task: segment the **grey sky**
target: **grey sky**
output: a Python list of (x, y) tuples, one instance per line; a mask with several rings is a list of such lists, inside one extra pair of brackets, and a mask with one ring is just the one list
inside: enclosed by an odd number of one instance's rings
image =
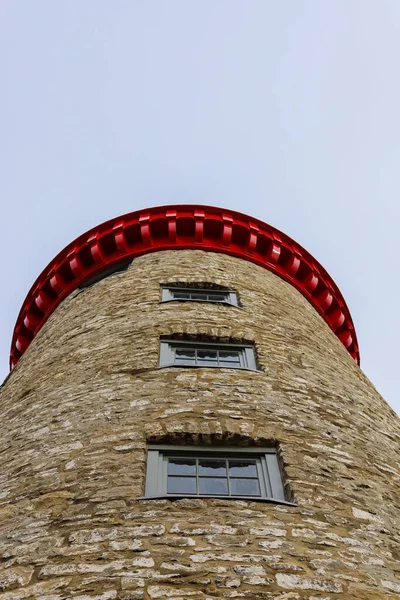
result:
[(245, 212), (270, 223), (296, 239), (319, 260), (338, 284), (352, 312), (360, 345), (362, 368), (391, 405), (400, 414), (398, 351), (400, 287), (396, 267), (400, 180), (400, 1), (394, 0), (71, 0), (3, 0), (0, 7), (0, 52), (2, 92), (0, 96), (2, 230), (0, 254), (3, 284), (0, 299), (0, 380), (7, 374), (9, 345), (18, 311), (33, 281), (58, 251), (87, 229), (111, 217), (151, 205), (174, 203), (214, 204)]

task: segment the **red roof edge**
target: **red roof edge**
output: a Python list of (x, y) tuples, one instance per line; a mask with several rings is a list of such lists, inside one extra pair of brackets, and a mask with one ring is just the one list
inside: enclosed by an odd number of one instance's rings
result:
[(321, 265), (300, 245), (282, 232), (256, 219), (232, 210), (199, 205), (170, 205), (136, 211), (110, 220), (81, 235), (60, 252), (49, 264), (34, 282), (22, 306), (15, 325), (10, 354), (10, 368), (14, 367), (37, 333), (62, 300), (92, 276), (118, 262), (154, 251), (177, 249), (199, 249), (229, 254), (257, 264), (273, 272), (298, 289), (324, 319), (358, 364), (360, 360), (356, 333), (349, 310), (337, 285)]

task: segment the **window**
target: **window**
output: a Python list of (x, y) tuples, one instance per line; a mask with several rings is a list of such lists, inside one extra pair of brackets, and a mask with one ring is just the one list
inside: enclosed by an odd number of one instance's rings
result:
[(232, 291), (220, 289), (207, 289), (191, 287), (181, 287), (167, 286), (162, 288), (162, 302), (171, 301), (189, 301), (206, 302), (228, 304), (238, 306), (238, 300), (237, 293)]
[(161, 340), (160, 345), (160, 366), (210, 367), (231, 368), (239, 368), (257, 370), (254, 349), (252, 345), (229, 344), (207, 343), (192, 341)]
[(79, 289), (82, 290), (89, 287), (107, 277), (113, 274), (120, 273), (126, 271), (131, 264), (133, 259), (128, 259), (130, 260), (123, 261), (113, 265), (101, 271), (90, 278), (83, 282), (79, 285)]
[(172, 498), (193, 497), (236, 498), (281, 502), (286, 503), (280, 470), (275, 449), (211, 447), (207, 448), (162, 446), (150, 446), (148, 452), (145, 497), (168, 497)]

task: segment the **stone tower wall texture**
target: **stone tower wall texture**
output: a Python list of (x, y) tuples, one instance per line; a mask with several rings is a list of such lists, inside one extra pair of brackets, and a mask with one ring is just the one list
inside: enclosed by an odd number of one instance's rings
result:
[[(180, 249), (154, 252), (137, 257), (125, 272), (115, 273), (85, 289), (72, 292), (48, 318), (1, 389), (0, 600), (212, 600), (220, 599), (279, 600), (393, 600), (400, 594), (400, 422), (314, 307), (297, 289), (265, 268), (233, 256), (204, 250)], [(203, 446), (278, 446), (287, 495), (294, 505), (218, 498), (138, 499), (144, 495), (147, 447), (150, 443)], [(160, 336), (201, 336), (206, 339), (255, 342), (260, 371), (208, 368), (158, 367)], [(174, 282), (222, 285), (238, 292), (241, 307), (197, 302), (160, 302), (160, 285)]]

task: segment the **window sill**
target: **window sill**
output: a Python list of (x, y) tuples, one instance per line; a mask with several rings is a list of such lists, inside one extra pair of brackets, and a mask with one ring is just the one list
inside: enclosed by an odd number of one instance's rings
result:
[(236, 304), (231, 303), (231, 302), (224, 301), (220, 301), (200, 300), (201, 299), (195, 300), (181, 299), (177, 299), (173, 298), (175, 299), (160, 300), (160, 304), (171, 303), (169, 302), (190, 303), (204, 303), (222, 305), (238, 308), (242, 310), (242, 307)]
[(283, 505), (294, 507), (299, 506), (295, 503), (286, 501), (272, 498), (266, 498), (250, 496), (229, 496), (217, 495), (213, 496), (207, 495), (191, 495), (169, 494), (163, 495), (138, 497), (135, 499), (139, 501), (144, 500), (148, 500), (165, 499), (169, 500), (188, 499), (212, 499), (235, 500), (239, 500), (260, 502)]
[(179, 365), (172, 363), (168, 364), (160, 365), (156, 368), (160, 369), (174, 367), (172, 368), (191, 369), (225, 369), (231, 371), (239, 370), (248, 371), (254, 373), (264, 373), (264, 371), (257, 369), (252, 369), (248, 367), (222, 367), (218, 366), (214, 367), (209, 366), (191, 365)]

